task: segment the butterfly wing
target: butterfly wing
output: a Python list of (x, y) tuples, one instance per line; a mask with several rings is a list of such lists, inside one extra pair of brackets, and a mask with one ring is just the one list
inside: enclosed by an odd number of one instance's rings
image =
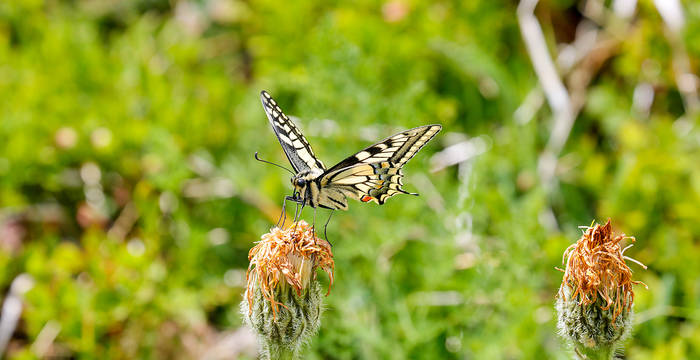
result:
[(265, 91), (261, 91), (261, 102), (271, 125), (288, 159), (296, 172), (298, 173), (302, 171), (316, 169), (324, 170), (325, 166), (315, 155), (310, 145), (296, 125), (291, 120), (288, 116), (284, 114), (273, 98)]
[[(407, 162), (442, 129), (440, 125), (427, 125), (401, 132), (383, 140), (347, 158), (326, 171), (321, 177), (321, 189), (331, 192), (342, 192), (345, 196), (365, 202), (372, 201), (382, 205), (388, 198), (398, 193), (411, 194), (402, 189), (402, 166)], [(332, 204), (322, 204), (321, 205), (332, 208)]]

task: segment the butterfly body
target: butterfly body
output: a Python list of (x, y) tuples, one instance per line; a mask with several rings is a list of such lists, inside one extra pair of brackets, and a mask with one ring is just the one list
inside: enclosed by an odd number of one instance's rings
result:
[(402, 166), (442, 129), (440, 125), (426, 125), (398, 133), (364, 149), (328, 169), (323, 164), (315, 155), (308, 142), (293, 122), (284, 114), (271, 96), (263, 90), (260, 95), (263, 107), (274, 131), (285, 153), (296, 173), (291, 180), (294, 190), (294, 196), (287, 198), (302, 204), (335, 210), (348, 210), (347, 198), (351, 198), (364, 202), (374, 202), (381, 205), (390, 197), (398, 193), (417, 195), (402, 190)]
[(290, 179), (295, 190), (293, 200), (303, 204), (308, 205), (314, 208), (318, 206), (325, 208), (347, 210), (347, 203), (345, 195), (341, 192), (334, 189), (322, 189), (321, 178), (324, 172), (313, 169), (301, 172)]

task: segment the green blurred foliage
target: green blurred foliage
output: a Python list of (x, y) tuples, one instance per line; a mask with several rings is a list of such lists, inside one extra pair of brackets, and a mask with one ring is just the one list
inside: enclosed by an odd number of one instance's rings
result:
[[(258, 101), (259, 90), (268, 89), (288, 114), (295, 116), (326, 165), (398, 130), (430, 123), (441, 123), (445, 130), (406, 167), (406, 189), (421, 192), (422, 198), (395, 197), (382, 207), (353, 202), (349, 212), (335, 215), (328, 228), (336, 262), (336, 282), (328, 299), (321, 330), (308, 350), (308, 358), (368, 359), (385, 358), (535, 359), (571, 356), (556, 334), (553, 303), (560, 279), (561, 254), (579, 235), (577, 226), (612, 218), (614, 229), (637, 237), (637, 246), (626, 253), (650, 266), (647, 272), (632, 264), (636, 277), (650, 286), (636, 291), (637, 326), (626, 353), (634, 359), (700, 358), (700, 238), (700, 134), (697, 116), (687, 112), (676, 86), (670, 37), (651, 0), (640, 1), (632, 28), (590, 83), (585, 103), (560, 158), (554, 189), (545, 188), (537, 174), (538, 159), (550, 135), (552, 115), (545, 104), (523, 121), (513, 114), (539, 87), (517, 25), (516, 3), (508, 1), (283, 2), (264, 0), (164, 1), (10, 0), (0, 2), (0, 287), (5, 295), (17, 274), (30, 273), (35, 283), (25, 297), (25, 309), (8, 351), (10, 359), (36, 358), (35, 339), (50, 322), (61, 327), (47, 354), (75, 358), (198, 358), (222, 335), (243, 326), (237, 308), (242, 295), (249, 247), (274, 223), (283, 196), (290, 192), (288, 174), (252, 160), (255, 150), (271, 161), (286, 162)], [(543, 1), (536, 10), (552, 46), (573, 36), (581, 5), (574, 1)], [(683, 3), (687, 17), (680, 44), (688, 53), (692, 70), (700, 67), (700, 5), (689, 1)], [(430, 173), (432, 155), (450, 145), (466, 140), (483, 150), (466, 162)], [(655, 97), (647, 114), (633, 110), (633, 94), (639, 83), (651, 84)]]

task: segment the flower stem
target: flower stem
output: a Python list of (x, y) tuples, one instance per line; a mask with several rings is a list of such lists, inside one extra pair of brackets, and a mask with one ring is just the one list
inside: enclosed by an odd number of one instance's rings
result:
[(284, 346), (281, 346), (273, 341), (264, 341), (262, 345), (262, 354), (261, 358), (267, 360), (292, 360), (297, 359), (297, 352), (288, 348)]
[(580, 360), (610, 360), (614, 358), (614, 350), (612, 346), (602, 346), (602, 345), (591, 348), (587, 347), (580, 343), (576, 343), (574, 349), (576, 354), (576, 358)]

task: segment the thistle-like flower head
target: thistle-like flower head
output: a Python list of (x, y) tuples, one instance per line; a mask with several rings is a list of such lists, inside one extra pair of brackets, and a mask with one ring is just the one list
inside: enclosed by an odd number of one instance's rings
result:
[(245, 298), (241, 304), (241, 310), (247, 322), (257, 334), (261, 342), (264, 357), (275, 358), (284, 353), (296, 355), (303, 345), (319, 329), (322, 304), (320, 285), (316, 278), (316, 269), (320, 268), (329, 275), (328, 296), (333, 282), (334, 262), (330, 244), (326, 241), (316, 237), (312, 227), (304, 221), (299, 221), (285, 229), (275, 228), (262, 236), (260, 241), (249, 252), (250, 265), (247, 274), (247, 286)]
[(644, 265), (635, 260), (624, 255), (625, 250), (633, 245), (621, 248), (621, 242), (626, 239), (634, 241), (634, 237), (628, 237), (622, 234), (613, 237), (610, 219), (605, 225), (594, 224), (588, 227), (583, 227), (584, 233), (578, 241), (567, 248), (563, 256), (563, 262), (566, 266), (557, 299), (558, 325), (561, 335), (574, 343), (577, 353), (592, 351), (599, 348), (612, 353), (629, 333), (631, 329), (632, 308), (634, 299), (633, 285), (643, 283), (632, 279), (632, 272), (625, 260), (633, 261), (646, 269)]

